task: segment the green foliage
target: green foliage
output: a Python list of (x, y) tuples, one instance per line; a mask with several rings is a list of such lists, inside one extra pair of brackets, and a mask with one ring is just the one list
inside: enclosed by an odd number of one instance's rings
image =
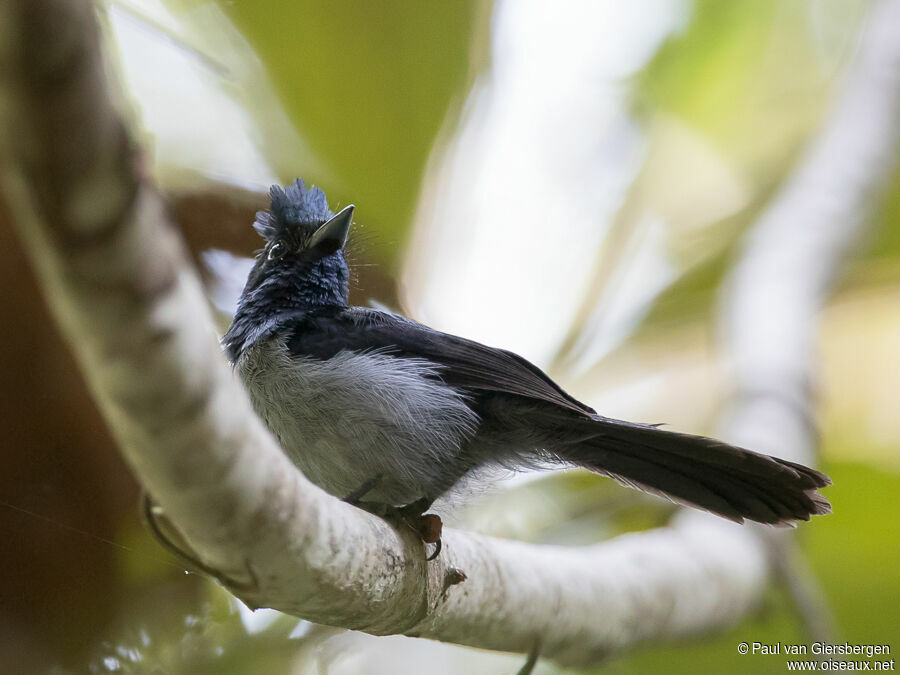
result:
[[(747, 189), (747, 203), (737, 212), (704, 230), (672, 230), (672, 249), (703, 252), (685, 266), (677, 280), (658, 297), (640, 329), (643, 333), (654, 332), (672, 323), (711, 316), (721, 282), (730, 269), (743, 232), (755, 222), (779, 190), (819, 128), (825, 112), (840, 89), (836, 84), (854, 53), (854, 39), (868, 4), (867, 0), (850, 0), (840, 5), (809, 2), (784, 3), (777, 0), (695, 0), (687, 29), (666, 43), (635, 80), (634, 96), (637, 110), (647, 119), (672, 114), (714, 145), (722, 161)], [(891, 264), (900, 251), (900, 172), (888, 187), (886, 203), (879, 209), (879, 195), (873, 195), (873, 234), (864, 256), (855, 263), (865, 282), (871, 262), (880, 262), (877, 275), (896, 279), (896, 265)], [(653, 205), (654, 195), (680, 176), (674, 169), (664, 176), (664, 185), (644, 188), (646, 201)], [(689, 155), (666, 158), (667, 166), (678, 167), (690, 175), (695, 170)], [(717, 185), (705, 184), (699, 194), (715, 193)], [(837, 44), (826, 39), (830, 31), (842, 35)], [(703, 181), (697, 174), (690, 180)]]
[(873, 259), (884, 261), (892, 259), (896, 260), (900, 253), (900, 170), (896, 170), (887, 192), (887, 196), (881, 210), (877, 215), (875, 220), (883, 225), (876, 228), (868, 249), (868, 255)]
[(770, 181), (772, 169), (788, 159), (805, 137), (815, 130), (834, 72), (823, 70), (814, 30), (813, 7), (807, 3), (782, 3), (775, 0), (737, 0), (733, 2), (698, 0), (695, 4), (692, 20), (686, 32), (666, 44), (640, 76), (637, 97), (643, 108), (676, 115), (701, 132), (744, 170), (754, 173), (756, 181)]
[[(313, 151), (325, 161), (338, 185), (324, 185), (333, 203), (353, 202), (359, 205), (358, 218), (364, 225), (372, 225), (383, 245), (373, 252), (384, 263), (393, 263), (405, 236), (418, 196), (421, 176), (433, 142), (452, 104), (461, 104), (467, 90), (470, 49), (478, 7), (476, 0), (448, 3), (412, 3), (402, 0), (373, 3), (348, 0), (297, 2), (285, 0), (220, 1), (219, 3), (260, 56), (289, 116)], [(283, 158), (273, 158), (286, 181), (305, 169)], [(322, 182), (322, 177), (308, 176), (315, 182)]]
[(724, 3), (713, 0), (701, 0), (694, 3), (693, 18), (687, 31), (661, 48), (652, 63), (642, 72), (639, 80), (643, 94), (642, 103), (655, 110), (666, 110), (711, 133), (722, 128), (734, 119), (735, 108), (741, 105), (759, 67), (759, 51), (771, 26), (776, 0), (737, 1)]

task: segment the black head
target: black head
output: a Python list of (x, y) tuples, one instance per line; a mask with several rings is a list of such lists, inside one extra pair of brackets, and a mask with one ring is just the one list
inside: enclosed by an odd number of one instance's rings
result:
[(325, 274), (334, 281), (346, 283), (348, 277), (342, 250), (348, 235), (354, 209), (353, 205), (347, 206), (336, 215), (329, 209), (324, 192), (318, 187), (307, 188), (300, 178), (284, 189), (277, 185), (270, 188), (270, 210), (257, 213), (253, 227), (265, 240), (265, 246), (258, 254), (244, 291), (244, 295), (264, 285), (267, 280), (275, 278), (301, 280), (311, 274)]
[(226, 337), (227, 343), (282, 312), (346, 305), (349, 291), (349, 272), (343, 253), (352, 218), (354, 208), (351, 204), (335, 215), (329, 208), (324, 192), (316, 186), (308, 189), (300, 178), (286, 188), (272, 186), (270, 190), (270, 210), (257, 213), (253, 227), (265, 240), (264, 248), (259, 251), (241, 296), (233, 324)]

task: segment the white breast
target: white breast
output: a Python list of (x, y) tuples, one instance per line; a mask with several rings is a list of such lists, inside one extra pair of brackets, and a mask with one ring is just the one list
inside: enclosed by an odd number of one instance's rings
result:
[(398, 358), (382, 352), (342, 352), (327, 360), (291, 357), (281, 339), (272, 338), (253, 345), (241, 357), (236, 366), (259, 415), (264, 419), (294, 463), (313, 481), (331, 493), (342, 498), (376, 475), (384, 475), (381, 485), (365, 498), (401, 505), (425, 496), (434, 497), (449, 486), (442, 484), (448, 474), (459, 473), (456, 469), (462, 443), (473, 434), (480, 420), (458, 393), (435, 378), (435, 366), (422, 359)]

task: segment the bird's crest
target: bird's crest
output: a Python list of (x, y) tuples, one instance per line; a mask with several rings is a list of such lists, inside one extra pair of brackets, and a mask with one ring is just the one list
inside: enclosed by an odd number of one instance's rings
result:
[(329, 208), (324, 192), (318, 187), (307, 188), (303, 180), (298, 178), (284, 189), (278, 185), (273, 185), (270, 189), (270, 210), (257, 212), (253, 226), (257, 233), (268, 241), (288, 232), (295, 232), (299, 227), (309, 235), (334, 215)]

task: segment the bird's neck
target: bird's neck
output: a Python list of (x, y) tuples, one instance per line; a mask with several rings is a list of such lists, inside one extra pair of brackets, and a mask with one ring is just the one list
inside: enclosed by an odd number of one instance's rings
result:
[(277, 331), (282, 319), (330, 308), (340, 309), (347, 306), (349, 293), (348, 270), (342, 256), (331, 256), (318, 262), (303, 275), (293, 275), (288, 273), (274, 274), (263, 281), (260, 285), (241, 296), (232, 324), (222, 341), (230, 360), (235, 363), (244, 350), (259, 340)]

